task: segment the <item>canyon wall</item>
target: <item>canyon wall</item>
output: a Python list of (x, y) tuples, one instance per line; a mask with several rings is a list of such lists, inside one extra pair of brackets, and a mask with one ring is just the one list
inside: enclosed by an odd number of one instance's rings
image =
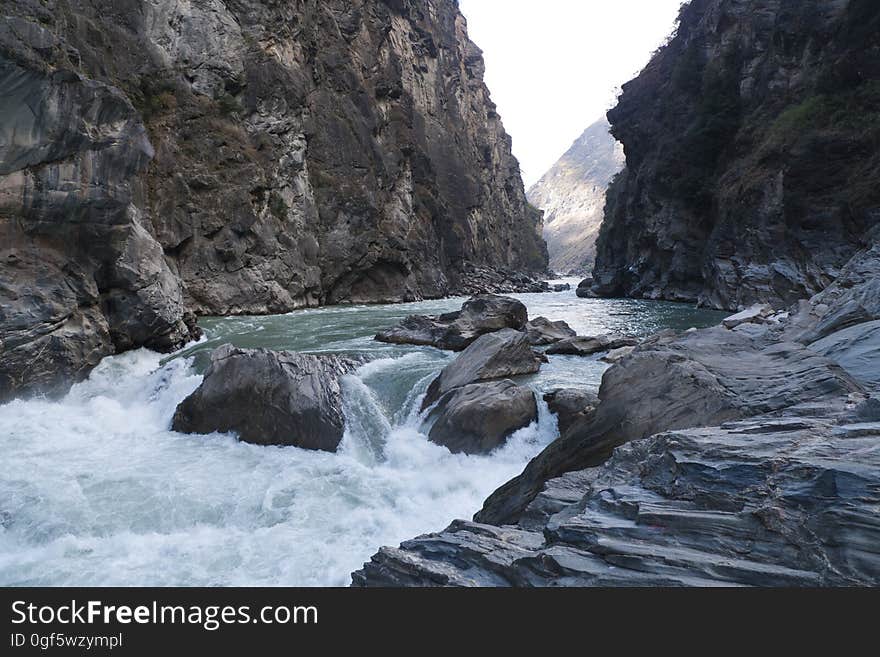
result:
[(636, 79), (625, 85), (618, 106), (608, 114), (613, 134), (624, 144), (627, 168), (610, 189), (605, 222), (599, 239), (595, 279), (598, 294), (701, 302), (712, 307), (733, 309), (763, 300), (780, 307), (819, 292), (836, 277), (844, 263), (866, 244), (865, 235), (880, 219), (880, 62), (880, 6), (872, 0), (694, 0), (682, 9), (678, 31)]
[(102, 356), (140, 346), (170, 351), (194, 335), (194, 314), (276, 313), (331, 303), (392, 302), (442, 296), (457, 290), (470, 267), (539, 273), (548, 266), (539, 213), (528, 205), (509, 139), (483, 82), (484, 64), (454, 0), (130, 0), (14, 1), (5, 4), (0, 23), (0, 286), (0, 400), (22, 392), (51, 391), (85, 375)]

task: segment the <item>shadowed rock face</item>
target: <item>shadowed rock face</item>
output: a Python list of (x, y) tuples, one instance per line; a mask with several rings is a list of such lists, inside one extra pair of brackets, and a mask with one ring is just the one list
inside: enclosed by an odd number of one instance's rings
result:
[(342, 440), (345, 428), (340, 377), (351, 373), (359, 366), (360, 362), (336, 356), (315, 356), (284, 352), (237, 349), (228, 345), (214, 350), (212, 362), (201, 386), (178, 406), (173, 421), (173, 429), (182, 433), (201, 434), (234, 432), (245, 442), (262, 445), (294, 446), (312, 450), (335, 452)]
[(484, 86), (482, 53), (467, 37), (465, 22), (453, 0), (313, 0), (273, 3), (238, 0), (102, 2), (79, 0), (51, 6), (32, 0), (6, 1), (0, 26), (0, 280), (1, 399), (27, 390), (44, 390), (83, 376), (101, 356), (138, 345), (173, 349), (188, 337), (185, 311), (210, 314), (271, 313), (328, 303), (401, 301), (440, 296), (460, 289), (466, 267), (538, 273), (547, 267), (540, 215), (528, 207), (508, 136)]
[(16, 61), (0, 50), (0, 279), (0, 403), (17, 394), (59, 391), (85, 376), (101, 358), (116, 351), (144, 346), (164, 352), (182, 345), (194, 333), (192, 320), (186, 315), (182, 285), (164, 260), (161, 246), (147, 229), (149, 225), (136, 202), (153, 150), (136, 110), (118, 89), (70, 71), (49, 71), (36, 54), (62, 46), (60, 41), (44, 28), (5, 17), (0, 30), (0, 48), (14, 47), (20, 58)]
[(603, 229), (599, 238), (594, 290), (603, 295), (698, 301), (713, 307), (735, 310), (765, 301), (779, 308), (816, 294), (830, 284), (850, 258), (866, 244), (865, 233), (880, 220), (880, 188), (871, 182), (880, 178), (880, 5), (872, 0), (806, 0), (794, 3), (781, 0), (694, 0), (683, 8), (678, 32), (636, 79), (624, 86), (619, 105), (608, 114), (613, 133), (625, 146), (627, 169), (610, 188)]

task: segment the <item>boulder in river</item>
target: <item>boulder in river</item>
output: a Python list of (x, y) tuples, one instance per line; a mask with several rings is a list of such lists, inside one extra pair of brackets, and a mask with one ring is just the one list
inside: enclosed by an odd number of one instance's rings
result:
[(596, 297), (592, 290), (594, 282), (593, 278), (588, 278), (581, 281), (581, 282), (576, 290), (577, 297), (582, 298), (592, 298)]
[(530, 343), (537, 346), (554, 344), (568, 338), (572, 338), (576, 336), (576, 332), (564, 321), (552, 321), (544, 317), (539, 317), (528, 322), (526, 326), (526, 330)]
[(454, 453), (487, 454), (504, 444), (513, 433), (537, 421), (538, 411), (534, 391), (508, 380), (472, 384), (454, 389), (443, 396), (430, 414), (435, 420), (428, 437), (433, 442), (448, 448)]
[(546, 353), (550, 355), (566, 355), (586, 357), (597, 353), (606, 352), (627, 347), (633, 347), (639, 345), (639, 339), (627, 337), (616, 337), (603, 335), (594, 337), (580, 336), (572, 337), (561, 340), (549, 348)]
[(455, 359), (429, 386), (422, 409), (429, 407), (451, 390), (474, 383), (537, 373), (542, 365), (542, 358), (532, 350), (527, 335), (523, 332), (510, 329), (500, 331), (482, 336)]
[(599, 403), (599, 397), (594, 393), (579, 389), (560, 389), (545, 394), (543, 398), (551, 412), (557, 416), (560, 433), (564, 433), (578, 420), (582, 421), (592, 415)]
[(636, 347), (630, 346), (624, 346), (612, 350), (600, 359), (603, 362), (611, 364), (615, 364), (630, 355), (635, 351)]
[(383, 331), (374, 338), (378, 341), (395, 344), (406, 344), (435, 347), (453, 351), (462, 351), (483, 335), (504, 329), (524, 330), (528, 321), (528, 310), (522, 302), (508, 297), (492, 295), (478, 295), (466, 302), (460, 311), (438, 316), (410, 316), (399, 325)]
[(199, 434), (235, 432), (245, 442), (260, 445), (294, 446), (306, 449), (335, 452), (343, 437), (344, 423), (340, 377), (354, 372), (361, 363), (356, 360), (333, 355), (305, 355), (296, 353), (241, 349), (226, 345), (214, 351), (210, 367), (200, 387), (177, 407), (172, 429), (184, 433)]

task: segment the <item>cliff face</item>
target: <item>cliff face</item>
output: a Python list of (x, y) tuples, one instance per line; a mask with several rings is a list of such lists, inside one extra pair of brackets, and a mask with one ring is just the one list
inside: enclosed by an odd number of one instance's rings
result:
[(467, 37), (466, 24), (453, 0), (294, 0), (269, 2), (204, 0), (92, 1), (45, 2), (18, 0), (6, 4), (0, 24), (0, 221), (0, 398), (81, 377), (105, 354), (140, 346), (169, 350), (187, 340), (192, 322), (188, 312), (215, 314), (283, 312), (327, 303), (399, 301), (443, 295), (459, 287), (464, 270), (475, 265), (536, 273), (548, 264), (539, 214), (528, 207), (510, 143), (484, 85), (482, 53)]
[(614, 135), (625, 145), (627, 169), (610, 190), (605, 222), (599, 241), (595, 277), (599, 294), (694, 301), (730, 309), (763, 300), (781, 306), (824, 289), (863, 242), (867, 231), (880, 220), (880, 122), (880, 6), (872, 0), (804, 0), (694, 0), (683, 8), (678, 32), (636, 79), (626, 85), (618, 106), (608, 114)]
[(604, 215), (606, 191), (613, 178), (624, 165), (623, 147), (610, 135), (608, 122), (603, 118), (588, 128), (562, 157), (527, 193), (529, 201), (544, 212), (544, 237), (548, 246), (551, 270), (564, 273), (574, 272), (583, 273), (592, 269), (595, 263), (596, 241)]

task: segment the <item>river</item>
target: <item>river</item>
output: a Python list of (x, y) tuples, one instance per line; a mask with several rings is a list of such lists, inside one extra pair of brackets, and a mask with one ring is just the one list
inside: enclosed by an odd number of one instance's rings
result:
[[(419, 400), (431, 379), (455, 356), (429, 348), (391, 346), (373, 342), (372, 335), (409, 314), (432, 314), (459, 309), (463, 298), (402, 305), (334, 307), (270, 317), (204, 319), (205, 339), (170, 357), (141, 350), (106, 359), (61, 401), (18, 400), (0, 407), (0, 449), (4, 455), (0, 481), (0, 585), (169, 586), (345, 586), (351, 574), (380, 547), (447, 526), (453, 518), (469, 518), (498, 486), (521, 472), (526, 463), (558, 436), (555, 420), (542, 402), (539, 422), (519, 432), (491, 456), (455, 455), (429, 442), (420, 430)], [(344, 381), (347, 430), (339, 454), (242, 444), (229, 435), (187, 436), (169, 431), (176, 405), (198, 387), (211, 349), (228, 341), (238, 346), (304, 351), (368, 354), (374, 359)], [(668, 328), (680, 330), (716, 324), (724, 315), (679, 304), (625, 300), (580, 300), (572, 292), (514, 295), (528, 305), (530, 316), (565, 320), (582, 335), (608, 333), (646, 335)], [(539, 392), (565, 387), (598, 388), (606, 366), (596, 358), (552, 357), (539, 374), (523, 380)]]

